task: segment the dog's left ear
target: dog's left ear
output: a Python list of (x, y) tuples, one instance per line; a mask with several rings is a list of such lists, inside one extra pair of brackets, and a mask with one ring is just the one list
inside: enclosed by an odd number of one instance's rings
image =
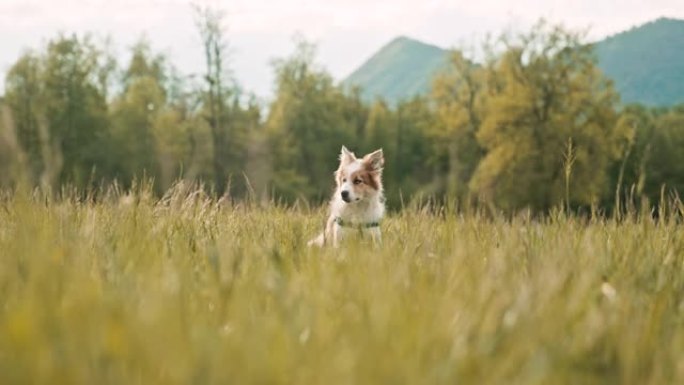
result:
[(381, 171), (384, 164), (384, 157), (382, 148), (375, 151), (364, 156), (363, 161), (371, 171)]
[(351, 163), (355, 161), (356, 159), (355, 154), (347, 149), (345, 146), (342, 146), (340, 155), (339, 160), (340, 158), (340, 164), (342, 165), (346, 165)]

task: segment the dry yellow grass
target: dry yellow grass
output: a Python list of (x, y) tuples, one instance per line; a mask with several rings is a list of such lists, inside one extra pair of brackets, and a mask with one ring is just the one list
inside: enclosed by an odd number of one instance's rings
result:
[(384, 245), (377, 251), (358, 241), (339, 249), (306, 249), (305, 244), (324, 220), (322, 211), (221, 204), (179, 187), (158, 202), (143, 191), (135, 195), (111, 194), (96, 202), (52, 201), (22, 193), (4, 197), (0, 204), (0, 384), (439, 384), (469, 383), (510, 384), (684, 384), (684, 233), (672, 215), (658, 221), (634, 215), (623, 220), (585, 220), (559, 213), (543, 220), (447, 214), (442, 211), (409, 208), (383, 221)]

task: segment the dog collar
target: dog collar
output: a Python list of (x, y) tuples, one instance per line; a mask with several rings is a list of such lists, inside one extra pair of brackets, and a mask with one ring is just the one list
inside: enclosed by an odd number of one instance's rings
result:
[(360, 224), (354, 224), (350, 222), (347, 222), (338, 217), (335, 218), (335, 223), (342, 227), (352, 227), (361, 229), (364, 228), (368, 228), (379, 227), (379, 222), (377, 221)]

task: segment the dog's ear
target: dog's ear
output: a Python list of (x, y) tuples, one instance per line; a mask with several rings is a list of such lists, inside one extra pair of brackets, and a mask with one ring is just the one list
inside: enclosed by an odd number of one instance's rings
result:
[(342, 146), (340, 155), (339, 160), (340, 158), (340, 163), (341, 165), (345, 165), (353, 162), (357, 159), (356, 158), (354, 153), (349, 151), (345, 146)]
[(367, 166), (369, 170), (374, 171), (381, 171), (384, 164), (384, 157), (382, 148), (375, 151), (364, 156), (363, 161)]

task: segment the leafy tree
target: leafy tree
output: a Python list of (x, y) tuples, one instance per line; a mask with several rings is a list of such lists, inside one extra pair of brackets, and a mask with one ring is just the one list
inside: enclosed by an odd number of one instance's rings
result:
[(7, 74), (5, 82), (6, 91), (5, 102), (7, 110), (4, 110), (5, 130), (11, 130), (16, 133), (16, 146), (26, 155), (26, 163), (23, 172), (28, 182), (32, 184), (37, 183), (45, 171), (45, 159), (43, 159), (43, 145), (39, 128), (39, 120), (41, 108), (42, 85), (41, 72), (41, 60), (34, 52), (27, 52), (11, 67)]
[(481, 125), (483, 110), (485, 83), (484, 70), (465, 58), (462, 52), (456, 50), (451, 53), (449, 64), (444, 71), (437, 75), (433, 82), (432, 97), (436, 106), (437, 124), (432, 131), (436, 142), (436, 151), (441, 154), (445, 154), (446, 166), (442, 171), (446, 179), (445, 186), (439, 191), (452, 197), (464, 198), (469, 194), (468, 184), (483, 154), (483, 150), (475, 137)]
[(486, 151), (469, 185), (479, 196), (509, 210), (527, 207), (538, 210), (546, 210), (564, 201), (566, 179), (563, 170), (563, 154), (569, 139), (573, 144), (573, 164), (570, 182), (570, 199), (573, 204), (590, 204), (598, 201), (605, 193), (609, 166), (619, 155), (615, 108), (617, 97), (609, 81), (605, 79), (597, 68), (590, 46), (583, 44), (578, 34), (566, 31), (559, 27), (548, 28), (543, 22), (529, 33), (513, 38), (504, 37), (505, 50), (493, 64), (488, 85), (486, 107), (476, 139)]
[(44, 55), (26, 54), (13, 66), (7, 77), (7, 102), (15, 119), (18, 141), (28, 155), (28, 177), (36, 183), (39, 178), (42, 185), (55, 187), (59, 183), (68, 182), (84, 188), (89, 180), (96, 180), (107, 175), (109, 167), (108, 157), (109, 151), (107, 136), (107, 103), (100, 84), (102, 71), (99, 51), (88, 36), (83, 37), (61, 35), (48, 42)]
[(164, 83), (166, 79), (166, 70), (164, 57), (160, 55), (153, 55), (149, 45), (146, 41), (142, 40), (132, 47), (131, 59), (122, 76), (123, 86), (121, 95), (113, 101), (111, 110), (112, 136), (116, 147), (117, 169), (117, 176), (125, 182), (131, 181), (144, 175), (151, 176), (157, 174), (158, 170), (157, 148), (153, 128), (160, 112), (166, 108), (166, 92)]
[(20, 182), (32, 182), (26, 180), (27, 176), (27, 158), (23, 148), (19, 145), (14, 122), (12, 118), (11, 110), (6, 104), (4, 100), (0, 96), (0, 188), (11, 187)]
[(620, 112), (616, 122), (618, 132), (623, 135), (619, 138), (620, 159), (612, 165), (611, 176), (609, 187), (616, 189), (614, 198), (607, 195), (604, 204), (606, 208), (622, 207), (628, 200), (632, 202), (634, 198), (643, 196), (647, 174), (647, 164), (652, 148), (652, 143), (655, 132), (655, 118), (654, 111), (641, 105), (628, 105)]
[(657, 202), (660, 196), (661, 188), (665, 188), (667, 192), (673, 191), (681, 198), (684, 194), (684, 106), (679, 106), (657, 116), (653, 133), (650, 143), (650, 149), (645, 164), (646, 171), (644, 192), (653, 202)]
[(228, 125), (227, 104), (231, 96), (231, 90), (228, 86), (229, 81), (226, 67), (228, 56), (227, 44), (223, 30), (225, 19), (224, 13), (218, 9), (195, 5), (196, 24), (201, 37), (205, 58), (206, 71), (204, 77), (206, 85), (203, 96), (204, 108), (204, 114), (210, 129), (213, 145), (213, 166), (215, 187), (220, 195), (224, 193), (228, 176), (226, 166), (229, 162), (227, 151), (227, 141), (232, 134)]
[[(371, 151), (375, 149), (382, 148), (385, 155), (386, 162), (386, 166), (383, 172), (383, 177), (385, 185), (399, 187), (398, 180), (400, 173), (395, 162), (399, 155), (397, 151), (397, 140), (398, 124), (396, 111), (390, 108), (384, 100), (377, 100), (368, 108), (367, 118), (364, 129), (364, 136), (362, 150)], [(396, 196), (392, 196), (389, 201), (392, 203), (397, 202)], [(397, 191), (394, 187), (385, 191), (392, 192)]]
[[(229, 131), (229, 140), (225, 145), (224, 151), (225, 161), (225, 170), (229, 178), (230, 185), (227, 191), (232, 197), (242, 197), (249, 192), (249, 182), (246, 178), (247, 165), (253, 140), (255, 135), (261, 128), (261, 109), (256, 99), (253, 95), (244, 97), (236, 91), (235, 95), (231, 98), (226, 113)], [(265, 158), (260, 161), (265, 161), (269, 158)]]
[(394, 134), (388, 142), (390, 150), (385, 154), (390, 166), (386, 172), (386, 181), (388, 185), (393, 187), (387, 191), (388, 202), (392, 205), (398, 204), (402, 199), (407, 200), (413, 195), (417, 193), (433, 194), (430, 184), (434, 178), (432, 151), (434, 147), (430, 133), (431, 128), (435, 126), (435, 115), (425, 98), (417, 97), (410, 100), (401, 102), (397, 106), (395, 114), (396, 127), (389, 134)]
[[(396, 114), (390, 108), (384, 100), (377, 100), (369, 107), (368, 116), (365, 124), (364, 133), (366, 146), (372, 148), (389, 147), (393, 141), (396, 134)], [(386, 148), (385, 151), (393, 151)]]
[[(108, 151), (107, 124), (106, 114), (107, 110), (106, 100), (98, 88), (97, 77), (99, 52), (88, 37), (81, 39), (74, 35), (68, 37), (62, 36), (48, 43), (43, 72), (45, 117), (52, 141), (59, 144), (63, 164), (60, 181), (71, 182), (83, 187), (91, 179), (97, 180), (106, 173), (108, 166), (106, 155)], [(98, 164), (102, 165), (103, 170), (98, 170)]]

